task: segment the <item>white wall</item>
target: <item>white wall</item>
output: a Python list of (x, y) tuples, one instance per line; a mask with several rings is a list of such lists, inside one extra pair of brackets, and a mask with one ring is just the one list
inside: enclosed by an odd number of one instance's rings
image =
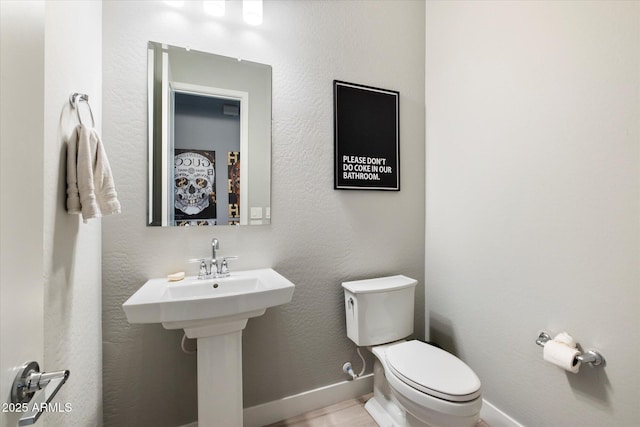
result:
[[(10, 391), (19, 367), (26, 362), (36, 360), (43, 363), (43, 227), (42, 223), (43, 197), (43, 136), (44, 36), (45, 7), (43, 2), (12, 2), (2, 1), (0, 5), (0, 191), (1, 198), (0, 208), (0, 381), (1, 403), (10, 402)], [(0, 427), (16, 426), (21, 414), (2, 411), (0, 415)], [(29, 84), (17, 84), (22, 80)]]
[[(183, 270), (196, 275), (197, 266), (185, 263), (188, 259), (210, 255), (210, 238), (219, 238), (221, 254), (241, 256), (230, 267), (237, 269), (271, 266), (297, 284), (292, 302), (249, 321), (243, 335), (244, 406), (252, 406), (346, 379), (340, 368), (346, 359), (357, 361), (353, 345), (346, 336), (341, 281), (402, 272), (419, 280), (416, 335), (422, 336), (424, 253), (424, 2), (409, 1), (294, 1), (265, 1), (263, 26), (250, 28), (241, 22), (240, 2), (227, 2), (227, 17), (218, 21), (195, 10), (200, 2), (187, 2), (187, 9), (179, 12), (157, 1), (103, 2), (104, 135), (123, 207), (123, 214), (103, 222), (104, 416), (105, 426), (174, 426), (196, 420), (195, 358), (180, 352), (181, 332), (164, 330), (160, 325), (128, 325), (120, 305), (148, 279)], [(273, 65), (272, 225), (268, 226), (165, 229), (146, 227), (146, 44), (152, 40)], [(401, 91), (400, 119), (402, 192), (333, 191), (333, 83), (337, 79)]]
[[(48, 426), (102, 426), (102, 345), (101, 320), (101, 222), (110, 218), (91, 220), (84, 225), (78, 215), (69, 215), (66, 211), (66, 141), (78, 122), (75, 112), (71, 110), (68, 98), (72, 92), (88, 93), (97, 129), (101, 132), (102, 118), (101, 110), (102, 100), (102, 7), (101, 2), (56, 1), (46, 3), (45, 31), (44, 116), (44, 264), (45, 280), (44, 329), (44, 367), (48, 370), (69, 369), (72, 375), (55, 398), (57, 402), (71, 403), (71, 412), (45, 414)], [(87, 106), (81, 106), (82, 119), (90, 122)], [(107, 141), (106, 151), (111, 153)]]
[[(482, 2), (427, 2), (426, 13), (426, 172), (426, 296), (431, 336), (459, 354), (481, 377), (484, 397), (525, 425), (632, 426), (640, 420), (640, 310), (640, 2)], [(608, 360), (606, 369), (583, 366), (577, 376), (542, 361), (542, 349), (533, 343), (541, 328), (553, 334), (568, 330), (585, 349), (598, 348)]]

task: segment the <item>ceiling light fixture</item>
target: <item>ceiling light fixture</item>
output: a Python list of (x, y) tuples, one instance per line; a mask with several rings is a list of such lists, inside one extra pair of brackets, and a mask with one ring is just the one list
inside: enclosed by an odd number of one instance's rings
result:
[(203, 3), (203, 8), (205, 12), (213, 16), (220, 17), (225, 16), (225, 0), (204, 0)]
[(243, 17), (245, 22), (250, 25), (258, 25), (262, 24), (263, 20), (263, 0), (243, 0)]

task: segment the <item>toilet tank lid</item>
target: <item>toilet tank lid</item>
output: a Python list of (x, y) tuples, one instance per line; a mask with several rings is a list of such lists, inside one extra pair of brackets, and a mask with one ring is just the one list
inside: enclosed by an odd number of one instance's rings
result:
[(342, 287), (355, 294), (364, 293), (371, 293), (391, 291), (411, 287), (415, 287), (417, 283), (417, 280), (401, 275), (400, 275), (368, 279), (355, 281), (343, 282)]

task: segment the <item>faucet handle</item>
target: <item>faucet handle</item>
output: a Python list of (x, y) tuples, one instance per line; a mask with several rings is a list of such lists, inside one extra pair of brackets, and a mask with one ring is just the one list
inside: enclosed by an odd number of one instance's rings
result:
[(209, 273), (207, 268), (206, 259), (202, 258), (198, 258), (200, 259), (189, 259), (188, 262), (191, 263), (198, 263), (200, 264), (199, 269), (198, 279), (204, 279)]
[(230, 273), (228, 267), (227, 259), (228, 260), (238, 259), (238, 256), (225, 256), (227, 257), (223, 257), (221, 263), (220, 274), (225, 274), (225, 275)]

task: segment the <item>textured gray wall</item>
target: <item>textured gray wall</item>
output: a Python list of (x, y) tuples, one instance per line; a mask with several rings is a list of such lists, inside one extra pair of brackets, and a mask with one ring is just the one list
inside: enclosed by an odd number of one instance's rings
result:
[[(340, 370), (344, 360), (355, 360), (354, 346), (346, 337), (341, 281), (400, 273), (419, 279), (416, 307), (416, 336), (423, 335), (424, 219), (424, 50), (424, 2), (412, 1), (269, 1), (264, 4), (265, 23), (257, 29), (240, 23), (238, 2), (228, 2), (227, 17), (219, 22), (194, 10), (195, 1), (179, 13), (159, 2), (105, 2), (103, 6), (104, 121), (103, 130), (124, 213), (103, 222), (103, 275), (104, 421), (106, 426), (175, 426), (196, 420), (196, 360), (180, 351), (181, 332), (164, 330), (160, 325), (128, 325), (120, 305), (148, 279), (184, 269), (195, 275), (197, 268), (185, 260), (208, 255), (210, 237), (218, 237), (224, 254), (241, 256), (232, 265), (235, 270), (271, 266), (297, 284), (292, 303), (268, 310), (264, 316), (250, 320), (243, 336), (244, 396), (247, 407), (346, 379)], [(273, 65), (272, 225), (262, 227), (146, 228), (146, 44), (150, 39)], [(333, 191), (333, 110), (332, 81), (336, 79), (396, 90), (401, 92), (401, 192)]]
[[(640, 419), (640, 311), (640, 121), (640, 2), (427, 2), (426, 91), (427, 102), (426, 283), (431, 336), (459, 354), (480, 375), (485, 398), (526, 426), (637, 426)], [(542, 349), (533, 343), (542, 328), (554, 335), (566, 329), (585, 349), (598, 348), (608, 360), (604, 370), (583, 366), (576, 376), (542, 361)]]

